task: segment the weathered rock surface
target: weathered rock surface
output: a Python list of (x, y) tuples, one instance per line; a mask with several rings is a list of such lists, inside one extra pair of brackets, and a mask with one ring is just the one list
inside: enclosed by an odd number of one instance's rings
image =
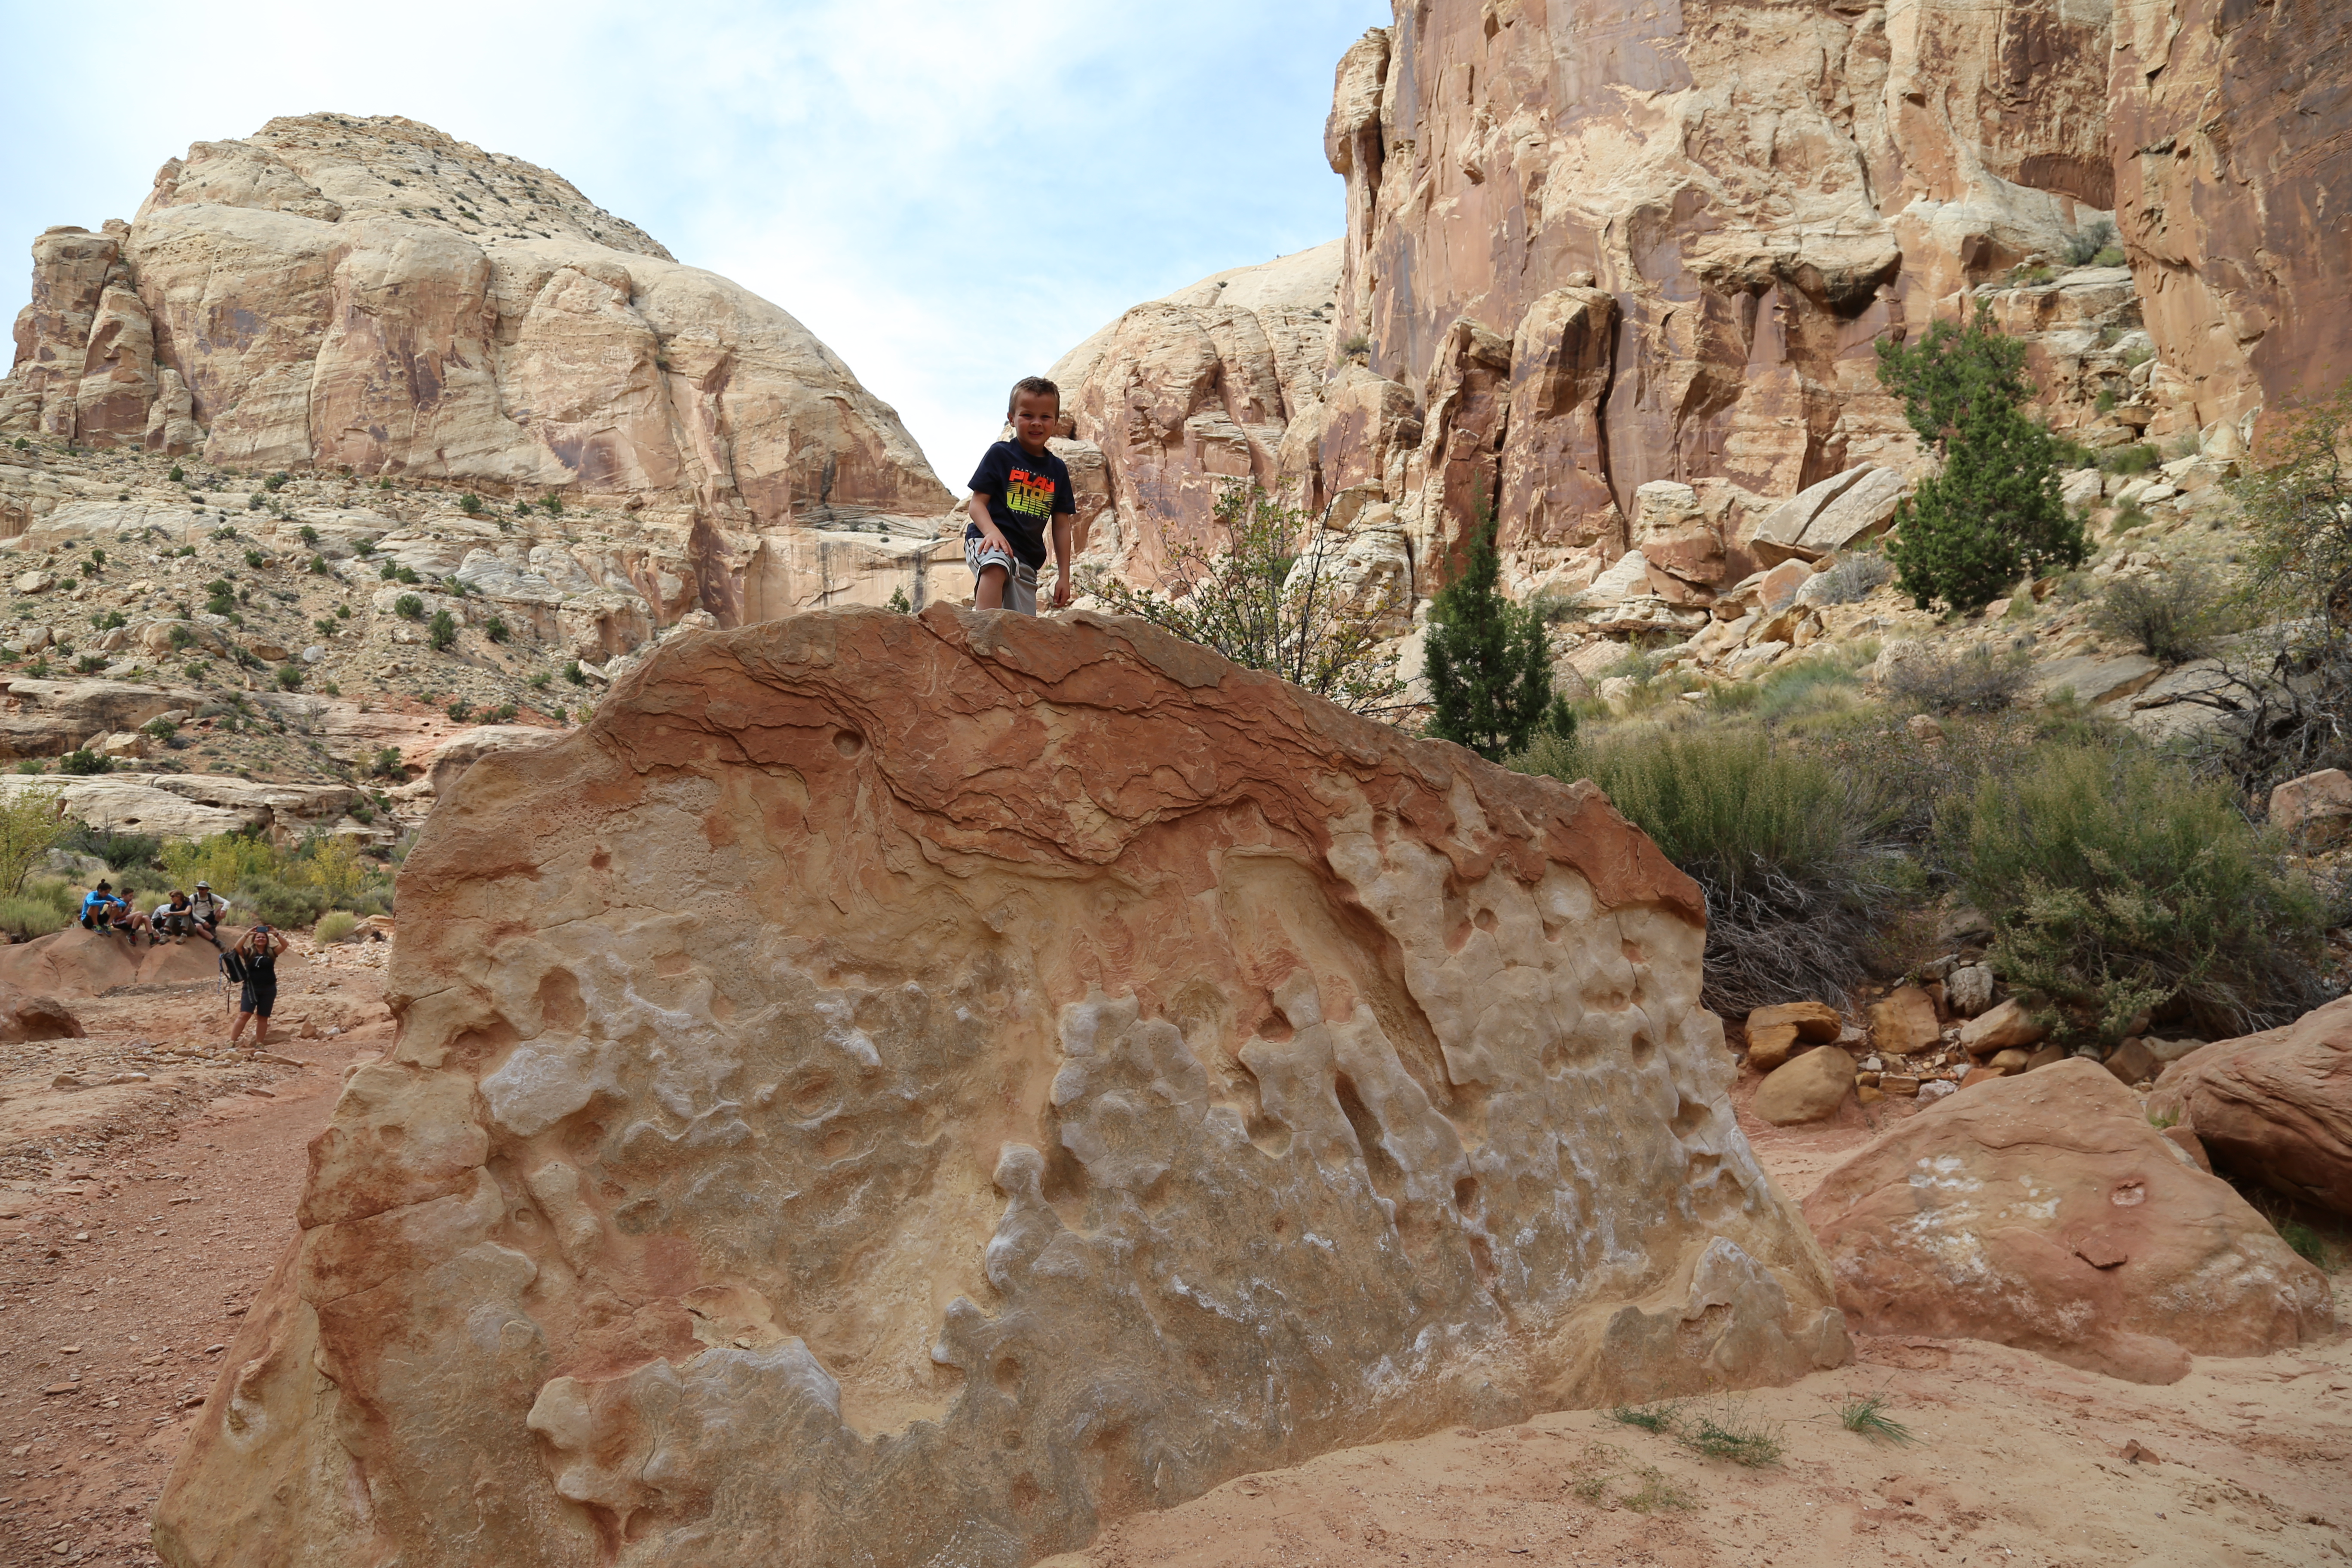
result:
[[(2105, 102), (2110, 25), (2105, 8), (2036, 3), (1991, 7), (1639, 6), (1602, 0), (1540, 7), (1442, 0), (1399, 10), (1396, 26), (1367, 35), (1340, 65), (1325, 151), (1349, 184), (1349, 226), (1338, 331), (1370, 337), (1371, 368), (1411, 387), (1428, 372), (1453, 324), (1465, 316), (1507, 336), (1553, 290), (1594, 287), (1614, 305), (1592, 416), (1605, 434), (1594, 474), (1626, 516), (1642, 484), (1722, 478), (1761, 495), (1787, 495), (1866, 461), (1909, 458), (1910, 438), (1874, 377), (1873, 337), (1928, 321), (1969, 283), (2059, 242), (2113, 203)], [(1503, 529), (1520, 526), (1522, 500), (1505, 489)], [(1506, 467), (1521, 430), (1501, 435)]]
[(2352, 776), (2338, 769), (2327, 769), (2283, 783), (2272, 790), (2267, 815), (2270, 824), (2307, 848), (2325, 848), (2352, 836)]
[(2333, 1003), (2285, 1027), (2203, 1047), (2165, 1069), (2151, 1108), (2179, 1110), (2215, 1163), (2299, 1199), (2352, 1215), (2352, 998)]
[(2185, 379), (2200, 426), (2250, 430), (2255, 413), (2334, 390), (2352, 365), (2352, 314), (2343, 310), (2352, 221), (2333, 194), (2352, 154), (2352, 103), (2344, 93), (2341, 62), (2352, 53), (2352, 11), (2329, 0), (2127, 0), (2115, 8), (2112, 113), (2117, 216), (2140, 283), (2147, 325), (2169, 370)]
[(2261, 1355), (2334, 1332), (2327, 1277), (2294, 1255), (2255, 1210), (2149, 1124), (2138, 1100), (2095, 1063), (2077, 1059), (2027, 1075), (1987, 1080), (1900, 1124), (1829, 1174), (1803, 1205), (1832, 1263), (1841, 1301), (1862, 1331), (1979, 1338), (2037, 1351), (2065, 1363), (2139, 1382), (2170, 1383), (2188, 1372), (2189, 1354)]
[[(152, 946), (142, 941), (135, 949), (126, 936), (84, 931), (76, 925), (28, 942), (0, 946), (0, 984), (46, 998), (87, 999), (123, 985), (179, 984), (213, 981), (218, 978), (216, 952), (210, 944), (194, 938)], [(221, 937), (226, 945), (242, 934), (243, 928), (222, 927)], [(281, 959), (280, 976), (292, 975), (299, 960)]]
[(331, 468), (460, 481), (491, 495), (648, 501), (692, 567), (696, 604), (728, 624), (825, 600), (832, 588), (823, 534), (892, 523), (929, 540), (952, 501), (892, 412), (793, 316), (721, 278), (678, 263), (641, 230), (597, 207), (556, 174), (403, 119), (319, 114), (275, 119), (249, 140), (198, 143), (164, 165), (135, 221), (101, 233), (53, 229), (35, 244), (34, 300), (18, 321), (16, 369), (0, 396), (0, 426), (95, 444), (195, 449), (206, 462), (259, 468)]
[(1323, 432), (1336, 411), (1326, 406), (1325, 379), (1341, 246), (1338, 241), (1273, 261), (1221, 273), (1129, 310), (1062, 357), (1047, 374), (1062, 387), (1068, 437), (1061, 450), (1076, 480), (1081, 467), (1101, 473), (1107, 509), (1087, 542), (1129, 575), (1148, 579), (1160, 569), (1167, 539), (1203, 541), (1217, 492), (1230, 482), (1255, 480), (1272, 490), (1315, 476)]
[(0, 983), (0, 1042), (20, 1043), (84, 1037), (85, 1031), (71, 1011), (53, 996), (31, 994)]
[(562, 742), (476, 762), (405, 863), (388, 996), (403, 1025), (393, 1058), (358, 1071), (314, 1152), (299, 1243), (242, 1332), (160, 1506), (158, 1544), (181, 1568), (398, 1558), (451, 1567), (709, 1559), (1014, 1565), (1083, 1542), (1105, 1521), (1331, 1447), (1549, 1406), (1782, 1378), (1846, 1352), (1819, 1252), (1736, 1130), (1719, 1024), (1699, 1006), (1702, 900), (1591, 787), (1527, 778), (1354, 718), (1132, 622), (969, 616), (936, 606), (919, 617), (845, 611), (669, 642)]

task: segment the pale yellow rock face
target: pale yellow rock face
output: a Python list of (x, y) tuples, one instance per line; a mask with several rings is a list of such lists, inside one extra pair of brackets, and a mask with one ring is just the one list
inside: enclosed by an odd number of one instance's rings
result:
[[(99, 235), (55, 230), (35, 244), (35, 301), (19, 321), (16, 372), (0, 394), (0, 426), (103, 446), (138, 444), (245, 469), (321, 469), (446, 480), (502, 499), (562, 491), (577, 500), (648, 507), (644, 521), (673, 531), (698, 585), (694, 604), (725, 624), (919, 584), (913, 543), (935, 540), (952, 500), (892, 411), (788, 312), (712, 273), (680, 265), (640, 229), (599, 209), (556, 174), (403, 119), (320, 114), (274, 120), (248, 141), (198, 143), (163, 166), (135, 222)], [(879, 531), (899, 545), (867, 552), (850, 531)], [(877, 573), (890, 581), (865, 595), (856, 580)]]
[(1702, 900), (1595, 790), (1504, 773), (1455, 748), (1412, 741), (1126, 620), (979, 616), (935, 606), (918, 617), (845, 610), (673, 639), (556, 745), (474, 761), (405, 864), (389, 994), (402, 1027), (394, 1057), (357, 1072), (313, 1153), (299, 1246), (242, 1331), (160, 1507), (157, 1542), (175, 1568), (404, 1562), (441, 1567), (709, 1562), (1020, 1564), (1083, 1544), (1107, 1521), (1331, 1448), (1564, 1406), (1783, 1380), (1847, 1354), (1822, 1257), (1737, 1131), (1719, 1023), (1699, 1008)]
[(1214, 275), (1165, 298), (1135, 307), (1066, 354), (1047, 373), (1064, 390), (1064, 414), (1075, 438), (1100, 451), (1112, 508), (1092, 540), (1107, 563), (1140, 581), (1157, 575), (1170, 541), (1206, 538), (1216, 493), (1228, 483), (1256, 481), (1272, 490), (1308, 481), (1317, 464), (1341, 251), (1337, 242), (1261, 265)]

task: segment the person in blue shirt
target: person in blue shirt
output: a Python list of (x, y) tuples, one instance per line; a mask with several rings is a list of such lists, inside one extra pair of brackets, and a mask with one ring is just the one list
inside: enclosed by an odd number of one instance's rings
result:
[(109, 881), (101, 879), (81, 902), (79, 917), (79, 921), (86, 930), (103, 931), (111, 923), (115, 908), (121, 902), (113, 894)]

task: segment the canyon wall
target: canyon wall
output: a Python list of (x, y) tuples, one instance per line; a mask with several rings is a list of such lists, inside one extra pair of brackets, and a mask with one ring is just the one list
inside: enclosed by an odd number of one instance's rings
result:
[(2117, 0), (2112, 81), (2118, 216), (2144, 297), (2147, 321), (2168, 365), (2189, 380), (2201, 425), (2242, 425), (2260, 411), (2335, 390), (2352, 369), (2352, 10), (2334, 0)]
[[(1285, 379), (1287, 426), (1230, 458), (1172, 433), (1234, 403), (1234, 366), (1202, 353), (1177, 400), (1131, 369), (1171, 358), (1167, 308), (1139, 309), (1111, 330), (1129, 357), (1084, 361), (1076, 435), (1105, 445), (1115, 505), (1129, 534), (1201, 527), (1204, 493), (1230, 476), (1289, 486), (1303, 505), (1394, 531), (1424, 596), (1484, 506), (1495, 507), (1512, 582), (1583, 588), (1640, 546), (1666, 600), (1722, 589), (1775, 561), (1755, 534), (1789, 499), (1865, 468), (1916, 478), (1925, 456), (1876, 378), (1875, 346), (1993, 301), (2002, 329), (2030, 339), (2047, 418), (2095, 447), (2146, 437), (2237, 455), (2263, 408), (2330, 385), (2352, 368), (2352, 327), (2315, 301), (2343, 296), (2352, 264), (2341, 200), (2349, 110), (2340, 88), (2347, 14), (2304, 0), (1904, 0), (1884, 5), (1676, 0), (1418, 0), (1354, 44), (1339, 65), (1324, 151), (1346, 185), (1347, 230), (1323, 331), (1324, 379)], [(2121, 265), (2068, 270), (2067, 255), (2098, 252), (2121, 205)]]
[(273, 120), (250, 140), (199, 143), (164, 164), (134, 222), (50, 230), (35, 242), (33, 300), (16, 321), (16, 366), (0, 398), (0, 429), (95, 447), (134, 445), (219, 466), (449, 481), (499, 499), (562, 492), (576, 501), (629, 505), (671, 533), (701, 588), (698, 606), (729, 622), (827, 600), (816, 533), (880, 532), (908, 547), (933, 537), (952, 501), (893, 412), (789, 313), (715, 274), (678, 264), (645, 232), (597, 207), (559, 175), (402, 119), (320, 114)]

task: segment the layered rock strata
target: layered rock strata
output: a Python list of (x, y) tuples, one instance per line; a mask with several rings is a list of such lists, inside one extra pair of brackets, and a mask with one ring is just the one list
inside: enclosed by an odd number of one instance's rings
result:
[(1822, 1258), (1736, 1129), (1719, 1023), (1700, 1008), (1701, 897), (1595, 790), (1507, 773), (1454, 747), (1412, 742), (1131, 621), (976, 616), (936, 606), (918, 617), (845, 610), (674, 640), (555, 746), (474, 761), (406, 863), (387, 995), (402, 1026), (391, 1058), (358, 1070), (313, 1151), (299, 1241), (244, 1328), (160, 1507), (157, 1544), (175, 1566), (387, 1560), (513, 1565), (753, 1559), (1015, 1565), (1083, 1543), (1104, 1521), (1333, 1447), (1563, 1405), (1784, 1379), (1847, 1353)]
[(0, 399), (0, 427), (95, 446), (131, 445), (238, 467), (440, 479), (506, 499), (548, 492), (642, 508), (691, 563), (698, 606), (728, 624), (827, 600), (826, 533), (879, 532), (931, 547), (951, 501), (894, 414), (790, 314), (716, 275), (678, 264), (644, 232), (597, 207), (556, 174), (402, 119), (320, 114), (274, 120), (248, 140), (199, 143), (164, 165), (133, 223), (49, 231), (36, 242), (33, 300), (16, 323), (16, 368)]

